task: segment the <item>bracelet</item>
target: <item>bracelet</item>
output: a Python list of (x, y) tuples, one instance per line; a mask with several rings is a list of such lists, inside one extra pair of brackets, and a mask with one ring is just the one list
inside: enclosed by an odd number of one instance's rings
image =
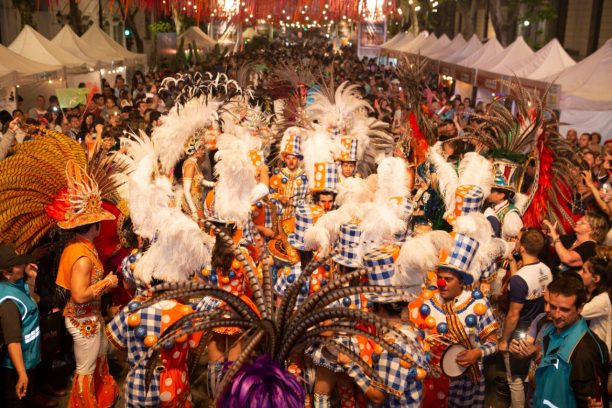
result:
[(557, 238), (553, 240), (553, 244), (557, 244), (556, 243), (560, 242), (560, 238)]

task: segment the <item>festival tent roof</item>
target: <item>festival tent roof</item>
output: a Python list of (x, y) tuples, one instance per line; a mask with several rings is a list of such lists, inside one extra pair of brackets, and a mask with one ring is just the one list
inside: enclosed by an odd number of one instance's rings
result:
[(562, 110), (567, 109), (571, 109), (589, 111), (608, 111), (612, 110), (612, 75), (612, 39), (609, 39), (601, 48), (591, 55), (573, 66), (566, 69), (556, 78), (553, 76), (547, 78), (548, 81), (554, 81), (561, 86), (561, 91), (560, 106)]
[(389, 47), (402, 41), (402, 40), (405, 36), (408, 33), (404, 32), (400, 32), (397, 34), (392, 38), (387, 41), (380, 46), (384, 49), (389, 48)]
[(146, 63), (146, 55), (132, 52), (123, 47), (116, 42), (97, 25), (93, 24), (81, 37), (86, 43), (94, 45), (101, 52), (111, 57), (124, 60), (127, 64)]
[(410, 32), (406, 32), (402, 39), (391, 45), (386, 47), (387, 50), (393, 51), (397, 51), (411, 42), (415, 40), (415, 36)]
[(88, 65), (98, 68), (102, 66), (113, 65), (113, 64), (120, 65), (123, 60), (106, 55), (97, 48), (89, 45), (74, 32), (69, 25), (64, 25), (64, 26), (51, 41), (51, 42), (81, 59), (82, 61), (86, 61)]
[(184, 41), (185, 46), (190, 43), (195, 42), (196, 48), (208, 48), (213, 47), (216, 43), (216, 41), (206, 34), (200, 28), (196, 26), (192, 26), (186, 30), (179, 36), (179, 41), (181, 38), (185, 40)]
[(534, 53), (532, 49), (527, 44), (521, 35), (517, 39), (500, 53), (492, 58), (485, 60), (481, 60), (476, 64), (476, 68), (487, 70), (496, 73), (507, 75), (511, 75), (513, 73), (505, 66), (508, 64), (531, 57)]
[(408, 53), (416, 54), (420, 52), (420, 50), (428, 44), (432, 42), (437, 40), (436, 34), (430, 34), (425, 31), (420, 33), (414, 40), (398, 49), (397, 50), (401, 52)]
[(451, 41), (446, 34), (444, 34), (434, 42), (431, 42), (422, 48), (421, 49), (421, 54), (425, 56), (430, 57), (434, 53), (447, 46), (451, 43)]
[(557, 39), (553, 39), (545, 46), (529, 57), (515, 62), (511, 62), (505, 66), (516, 76), (536, 80), (542, 80), (548, 77), (556, 75), (565, 69), (570, 67), (576, 64), (574, 60), (569, 56)]
[(480, 65), (485, 63), (500, 54), (504, 49), (497, 40), (494, 38), (491, 39), (475, 52), (457, 63), (457, 65), (473, 68), (480, 68)]
[(63, 72), (63, 67), (58, 65), (49, 65), (37, 62), (22, 56), (0, 44), (0, 87), (25, 84), (39, 80), (44, 80), (60, 76)]
[(14, 41), (9, 46), (8, 48), (22, 56), (35, 61), (49, 65), (53, 65), (66, 67), (69, 71), (81, 71), (86, 68), (87, 62), (74, 55), (54, 44), (39, 33), (34, 30), (31, 26), (26, 25)]
[(476, 34), (473, 34), (469, 41), (465, 45), (462, 49), (457, 50), (454, 54), (441, 57), (442, 61), (450, 63), (456, 63), (479, 51), (483, 46)]
[(466, 42), (464, 38), (461, 34), (457, 34), (453, 40), (449, 44), (430, 53), (427, 57), (434, 59), (441, 59), (442, 57), (451, 55), (466, 46)]

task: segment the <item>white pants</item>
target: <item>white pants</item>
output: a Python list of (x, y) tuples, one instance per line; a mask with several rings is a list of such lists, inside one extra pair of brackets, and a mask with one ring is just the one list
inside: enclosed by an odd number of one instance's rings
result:
[(507, 353), (503, 353), (504, 361), (506, 368), (506, 374), (509, 387), (511, 395), (511, 408), (525, 408), (525, 396), (524, 381), (522, 377), (515, 375), (511, 372), (510, 359), (510, 354), (506, 352)]
[(85, 322), (94, 320), (91, 318), (73, 319), (66, 317), (65, 322), (66, 328), (73, 338), (73, 342), (76, 365), (76, 375), (90, 375), (94, 374), (97, 358), (104, 355), (108, 346), (104, 333), (104, 326), (97, 320), (97, 329), (96, 334), (84, 335), (82, 331), (82, 326), (76, 326), (71, 322), (74, 320), (82, 324)]

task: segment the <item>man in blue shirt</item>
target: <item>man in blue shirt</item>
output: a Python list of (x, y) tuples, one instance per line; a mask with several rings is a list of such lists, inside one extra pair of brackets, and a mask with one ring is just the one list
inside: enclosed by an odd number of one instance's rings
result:
[(565, 408), (597, 406), (608, 407), (607, 381), (608, 377), (608, 351), (606, 345), (588, 329), (585, 321), (580, 315), (586, 299), (586, 291), (580, 277), (572, 272), (566, 272), (548, 285), (550, 312), (553, 325), (546, 328), (543, 338), (542, 359), (536, 371), (536, 386), (532, 406), (537, 407), (543, 406)]

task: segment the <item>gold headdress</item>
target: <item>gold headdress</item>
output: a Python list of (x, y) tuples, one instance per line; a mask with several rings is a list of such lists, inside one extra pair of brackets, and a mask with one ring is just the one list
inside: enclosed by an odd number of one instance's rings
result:
[[(13, 244), (20, 254), (29, 251), (37, 242), (57, 225), (61, 228), (73, 228), (106, 219), (111, 219), (115, 217), (101, 208), (101, 194), (99, 186), (86, 171), (87, 163), (85, 151), (77, 142), (62, 134), (44, 129), (39, 129), (39, 134), (34, 139), (17, 145), (10, 156), (0, 161), (0, 241)], [(114, 190), (117, 186), (105, 173), (102, 181), (108, 191)], [(108, 169), (107, 160), (95, 161), (100, 168), (89, 173), (101, 175), (104, 168)]]

